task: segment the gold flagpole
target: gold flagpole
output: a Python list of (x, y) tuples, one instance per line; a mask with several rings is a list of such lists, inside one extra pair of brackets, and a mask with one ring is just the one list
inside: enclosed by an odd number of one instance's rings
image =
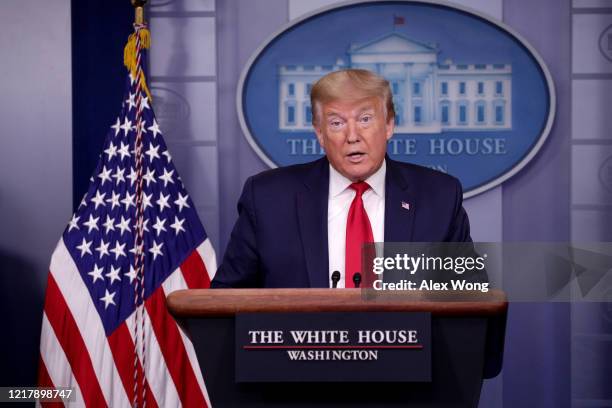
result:
[(141, 27), (135, 31), (132, 35), (131, 34), (124, 50), (124, 64), (130, 71), (133, 78), (139, 80), (142, 88), (145, 92), (150, 101), (152, 101), (152, 96), (144, 78), (144, 74), (142, 72), (138, 73), (138, 59), (136, 47), (136, 36), (140, 38), (140, 44), (143, 49), (148, 49), (150, 46), (150, 31), (145, 27), (144, 10), (144, 6), (148, 0), (130, 0), (135, 10), (135, 27)]
[(139, 25), (144, 24), (144, 6), (147, 2), (147, 0), (131, 0), (131, 3), (135, 9), (135, 24)]
[[(136, 177), (136, 222), (134, 246), (135, 252), (134, 269), (137, 275), (136, 283), (134, 287), (134, 304), (135, 308), (134, 315), (134, 381), (132, 407), (137, 408), (146, 408), (147, 395), (146, 380), (146, 367), (148, 363), (146, 357), (146, 342), (144, 310), (145, 298), (144, 245), (143, 175), (143, 167), (142, 136), (144, 125), (142, 117), (142, 91), (143, 89), (150, 99), (150, 93), (145, 81), (141, 58), (142, 51), (150, 47), (150, 34), (145, 24), (144, 15), (144, 6), (147, 0), (130, 0), (135, 10), (134, 32), (129, 38), (124, 51), (124, 62), (136, 84), (136, 138), (134, 142)], [(139, 382), (139, 360), (141, 367), (141, 377)]]

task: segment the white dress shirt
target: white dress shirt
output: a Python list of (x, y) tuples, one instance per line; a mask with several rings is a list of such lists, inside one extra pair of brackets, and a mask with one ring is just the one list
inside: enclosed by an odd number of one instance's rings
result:
[[(339, 271), (341, 275), (337, 288), (345, 288), (345, 262), (346, 228), (348, 213), (352, 202), (357, 192), (348, 186), (353, 183), (330, 165), (330, 170), (328, 204), (328, 243), (329, 265), (329, 283), (331, 288), (331, 276), (334, 271)], [(371, 188), (363, 193), (362, 199), (372, 228), (374, 242), (384, 242), (385, 186), (386, 164), (384, 160), (382, 165), (375, 173), (365, 180)]]

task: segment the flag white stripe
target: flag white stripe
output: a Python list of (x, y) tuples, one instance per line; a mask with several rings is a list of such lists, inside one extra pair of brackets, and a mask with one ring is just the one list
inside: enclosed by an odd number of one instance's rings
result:
[[(196, 377), (196, 379), (207, 403), (210, 408), (211, 406), (209, 396), (205, 385), (195, 350), (191, 341), (183, 330), (182, 326), (178, 325), (180, 335), (191, 365)], [(179, 267), (176, 272), (172, 274), (163, 282), (162, 286), (167, 297), (167, 295), (174, 291), (189, 288), (185, 280), (182, 271)]]
[(204, 242), (197, 247), (197, 250), (205, 265), (211, 282), (216, 272), (217, 268), (216, 256), (215, 251), (208, 237)]
[(43, 313), (40, 350), (41, 358), (46, 368), (52, 382), (55, 387), (72, 387), (75, 396), (74, 403), (78, 406), (84, 406), (84, 400), (78, 383), (71, 370), (70, 365), (50, 323), (45, 313)]
[(102, 322), (95, 307), (73, 259), (61, 238), (51, 259), (50, 272), (55, 280), (78, 327), (88, 352), (91, 357), (92, 366), (100, 384), (101, 389), (108, 405), (112, 407), (127, 407), (131, 405), (118, 373)]
[[(159, 407), (177, 407), (181, 406), (180, 398), (165, 361), (158, 342), (151, 325), (150, 317), (145, 308), (145, 338), (146, 344), (145, 353), (146, 357), (144, 371), (150, 388), (157, 402)], [(133, 341), (134, 341), (134, 332), (135, 316), (133, 312), (125, 321)], [(143, 328), (138, 326), (139, 337)]]
[(188, 288), (186, 281), (184, 280), (182, 272), (180, 268), (177, 268), (172, 274), (168, 276), (162, 284), (163, 289), (166, 296), (167, 296), (174, 291), (180, 290)]

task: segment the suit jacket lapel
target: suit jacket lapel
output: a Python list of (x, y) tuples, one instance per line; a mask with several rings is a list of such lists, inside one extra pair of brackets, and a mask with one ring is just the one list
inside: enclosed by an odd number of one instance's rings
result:
[(418, 207), (416, 201), (416, 197), (408, 181), (404, 177), (396, 163), (387, 157), (386, 160), (387, 165), (385, 185), (385, 242), (408, 242), (412, 241), (414, 225), (414, 221)]
[(328, 230), (327, 226), (328, 218), (329, 170), (329, 162), (324, 158), (315, 162), (304, 180), (306, 187), (304, 191), (298, 194), (297, 201), (297, 213), (304, 250), (306, 265), (311, 287), (329, 287)]

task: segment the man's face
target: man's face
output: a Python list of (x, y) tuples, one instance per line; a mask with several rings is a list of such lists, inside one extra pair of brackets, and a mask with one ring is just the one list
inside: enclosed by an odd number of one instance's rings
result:
[(392, 136), (394, 128), (394, 121), (392, 117), (387, 120), (380, 97), (372, 97), (355, 101), (334, 101), (322, 104), (320, 110), (315, 130), (319, 142), (325, 150), (328, 160), (335, 169), (353, 182), (362, 181), (366, 179), (380, 168), (386, 154), (387, 142)]

